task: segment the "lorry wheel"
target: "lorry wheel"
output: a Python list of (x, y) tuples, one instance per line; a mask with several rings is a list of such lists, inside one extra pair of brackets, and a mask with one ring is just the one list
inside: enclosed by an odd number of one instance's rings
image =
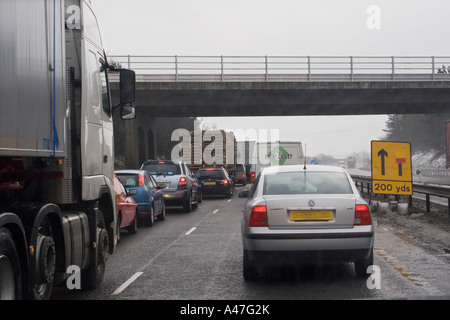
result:
[(21, 271), (19, 257), (12, 235), (6, 228), (0, 228), (0, 300), (18, 300), (22, 298), (21, 289), (22, 288), (21, 283), (22, 280), (21, 275)]
[(32, 294), (31, 298), (35, 300), (48, 300), (50, 297), (52, 292), (55, 273), (56, 255), (55, 243), (53, 237), (53, 233), (50, 222), (46, 217), (40, 225), (37, 236), (35, 248), (36, 251), (35, 274), (34, 286), (31, 293)]
[(105, 221), (100, 207), (99, 206), (97, 215), (96, 238), (96, 247), (92, 249), (95, 253), (94, 258), (87, 269), (83, 271), (82, 278), (83, 288), (88, 289), (96, 289), (100, 284), (103, 280), (105, 272), (106, 266), (106, 261), (108, 256), (109, 240), (108, 233), (106, 229)]

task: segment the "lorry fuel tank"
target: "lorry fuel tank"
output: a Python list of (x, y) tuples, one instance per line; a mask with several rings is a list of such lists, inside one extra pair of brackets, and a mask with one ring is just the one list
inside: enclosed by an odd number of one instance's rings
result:
[(66, 268), (70, 265), (75, 265), (83, 269), (88, 265), (89, 259), (89, 246), (90, 240), (88, 218), (84, 212), (79, 212), (75, 211), (71, 212), (62, 212), (62, 221), (63, 231), (65, 235), (64, 239), (71, 239), (71, 241), (66, 241), (65, 246), (65, 252)]

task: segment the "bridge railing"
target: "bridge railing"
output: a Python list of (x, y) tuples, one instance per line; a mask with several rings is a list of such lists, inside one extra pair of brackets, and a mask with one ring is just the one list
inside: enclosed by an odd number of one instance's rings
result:
[(416, 56), (412, 57), (402, 56), (180, 56), (132, 55), (112, 55), (108, 57), (111, 62), (122, 67), (135, 70), (138, 76), (138, 80), (145, 81), (409, 81), (450, 81), (450, 56)]

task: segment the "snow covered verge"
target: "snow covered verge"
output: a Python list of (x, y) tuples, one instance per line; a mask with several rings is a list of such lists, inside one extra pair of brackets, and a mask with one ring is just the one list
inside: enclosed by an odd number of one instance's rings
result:
[(412, 167), (413, 181), (420, 183), (429, 184), (446, 185), (450, 185), (450, 170), (446, 168), (446, 155), (439, 155), (435, 152), (431, 152), (415, 153), (412, 157)]
[(432, 150), (428, 152), (418, 152), (412, 155), (411, 157), (412, 165), (414, 169), (445, 169), (446, 162), (446, 158), (445, 155), (438, 155), (438, 153)]

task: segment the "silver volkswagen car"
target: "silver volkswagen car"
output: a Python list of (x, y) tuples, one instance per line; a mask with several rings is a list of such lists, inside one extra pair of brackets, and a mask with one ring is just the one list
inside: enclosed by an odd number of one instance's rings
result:
[(343, 167), (315, 165), (308, 166), (298, 165), (266, 167), (257, 178), (251, 190), (241, 191), (238, 196), (247, 198), (244, 206), (241, 227), (243, 250), (243, 274), (245, 279), (256, 278), (261, 267), (294, 265), (304, 262), (312, 263), (328, 261), (354, 262), (356, 275), (367, 275), (367, 268), (373, 264), (374, 230), (370, 209), (367, 203), (360, 195), (350, 176)]

